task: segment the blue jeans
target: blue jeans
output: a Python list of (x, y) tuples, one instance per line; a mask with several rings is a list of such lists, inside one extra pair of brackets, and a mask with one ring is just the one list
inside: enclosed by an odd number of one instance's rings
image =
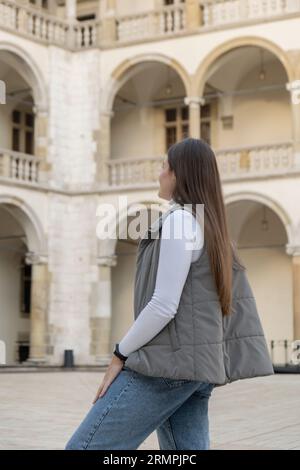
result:
[(103, 396), (96, 401), (92, 406), (84, 419), (66, 444), (65, 450), (136, 450), (139, 445), (156, 429), (160, 450), (209, 450), (210, 445), (208, 413), (208, 403), (214, 384), (191, 380), (171, 379), (167, 378), (146, 376), (124, 366), (122, 370), (108, 388)]

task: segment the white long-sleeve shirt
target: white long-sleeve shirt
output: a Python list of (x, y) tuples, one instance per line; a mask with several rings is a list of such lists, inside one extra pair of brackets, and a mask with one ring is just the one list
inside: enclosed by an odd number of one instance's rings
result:
[[(201, 226), (192, 213), (186, 210), (176, 210), (167, 215), (163, 222), (162, 226), (160, 250), (154, 291), (151, 299), (140, 313), (126, 334), (119, 343), (119, 350), (121, 354), (127, 356), (147, 343), (166, 326), (176, 314), (184, 285), (192, 262), (196, 261), (200, 256), (203, 246), (203, 235)], [(170, 205), (175, 203), (172, 198), (169, 202)]]

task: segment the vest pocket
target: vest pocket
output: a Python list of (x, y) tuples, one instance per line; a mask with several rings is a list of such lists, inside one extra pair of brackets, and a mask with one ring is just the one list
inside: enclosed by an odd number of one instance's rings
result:
[(177, 331), (177, 327), (176, 325), (175, 318), (173, 318), (168, 324), (168, 328), (171, 345), (173, 351), (175, 351), (181, 348), (181, 347)]

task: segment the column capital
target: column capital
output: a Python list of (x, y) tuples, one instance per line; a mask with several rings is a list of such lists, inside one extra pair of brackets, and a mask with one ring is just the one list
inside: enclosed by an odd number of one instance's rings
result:
[(98, 256), (96, 261), (98, 266), (100, 266), (113, 267), (117, 265), (117, 256), (115, 255), (104, 255), (102, 256)]
[(190, 105), (193, 106), (198, 107), (199, 105), (202, 106), (205, 104), (205, 99), (201, 97), (193, 96), (186, 96), (188, 97), (184, 97), (184, 101), (185, 105), (190, 106)]
[(100, 114), (101, 114), (101, 116), (112, 118), (114, 116), (115, 112), (112, 110), (102, 110)]
[(33, 105), (32, 110), (35, 115), (39, 114), (43, 114), (47, 115), (48, 113), (48, 106), (43, 104), (39, 104), (37, 103)]
[(291, 94), (292, 103), (296, 105), (299, 104), (300, 104), (300, 80), (294, 80), (294, 81), (286, 83), (286, 88)]
[(34, 265), (47, 264), (48, 262), (48, 257), (45, 255), (29, 251), (25, 255), (25, 263), (27, 264)]
[(287, 244), (286, 247), (286, 252), (288, 255), (295, 256), (299, 256), (300, 258), (300, 245), (295, 245)]

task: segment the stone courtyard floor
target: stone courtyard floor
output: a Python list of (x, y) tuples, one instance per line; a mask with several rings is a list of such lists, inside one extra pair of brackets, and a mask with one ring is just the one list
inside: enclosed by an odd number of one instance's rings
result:
[[(103, 372), (87, 371), (71, 371), (67, 372), (0, 372), (0, 449), (63, 449), (65, 444), (88, 410), (91, 402), (102, 380)], [(210, 425), (211, 449), (300, 449), (300, 374), (277, 374), (272, 376), (238, 381), (214, 390), (210, 400)], [(141, 445), (139, 449), (152, 450), (159, 449), (155, 431)]]

